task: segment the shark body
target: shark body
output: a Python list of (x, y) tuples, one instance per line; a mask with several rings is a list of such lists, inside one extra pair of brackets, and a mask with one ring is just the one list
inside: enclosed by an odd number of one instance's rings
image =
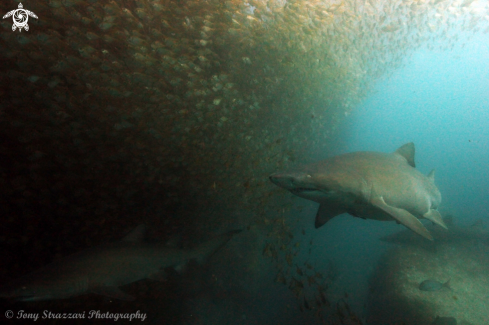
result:
[(404, 225), (418, 234), (433, 241), (431, 234), (417, 218), (425, 218), (447, 229), (437, 208), (441, 202), (441, 195), (434, 183), (434, 170), (426, 177), (415, 168), (414, 158), (415, 148), (413, 143), (407, 143), (392, 153), (370, 152), (356, 152), (340, 155), (315, 163), (307, 165), (300, 169), (288, 172), (274, 174), (269, 177), (272, 182), (298, 196), (320, 203), (315, 222), (316, 229), (320, 227), (332, 218), (345, 212), (357, 217), (379, 220), (394, 220)]
[(163, 244), (152, 244), (143, 242), (145, 226), (141, 225), (119, 242), (98, 246), (60, 259), (40, 269), (15, 280), (0, 290), (0, 298), (12, 298), (18, 301), (36, 301), (68, 298), (89, 293), (95, 293), (123, 300), (135, 300), (132, 296), (121, 291), (118, 287), (147, 278), (151, 279), (160, 280), (164, 278), (164, 268), (183, 265), (193, 259), (203, 260), (211, 255), (230, 240), (233, 235), (239, 231), (232, 231), (216, 237), (193, 248), (187, 249), (180, 249), (169, 247)]

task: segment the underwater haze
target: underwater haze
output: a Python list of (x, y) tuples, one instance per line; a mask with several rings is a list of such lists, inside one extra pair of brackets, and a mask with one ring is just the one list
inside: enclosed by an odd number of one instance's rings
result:
[(489, 153), (486, 149), (489, 143), (489, 115), (488, 70), (489, 44), (487, 34), (475, 38), (463, 47), (457, 47), (449, 52), (420, 50), (413, 54), (407, 65), (393, 73), (390, 77), (378, 82), (375, 93), (360, 107), (351, 116), (343, 125), (336, 142), (343, 152), (362, 150), (388, 151), (406, 142), (413, 141), (416, 146), (416, 167), (426, 174), (432, 169), (436, 170), (435, 180), (443, 195), (443, 205), (468, 221), (488, 215), (487, 196), (487, 164)]
[[(331, 145), (331, 155), (366, 150), (390, 152), (406, 142), (413, 141), (416, 147), (416, 167), (426, 175), (435, 168), (435, 181), (442, 194), (441, 210), (454, 215), (458, 223), (467, 225), (481, 219), (488, 223), (488, 208), (487, 195), (489, 187), (488, 175), (489, 147), (489, 38), (484, 35), (476, 38), (463, 47), (447, 52), (420, 50), (413, 54), (406, 65), (376, 84), (375, 91), (340, 127)], [(377, 239), (381, 237), (399, 231), (402, 226), (394, 224), (363, 220), (344, 215), (342, 220), (333, 220), (329, 229), (319, 229), (325, 239), (321, 242), (327, 253), (337, 258), (343, 266), (345, 289), (356, 291), (361, 302), (367, 289), (367, 279), (378, 261), (378, 256), (390, 246)], [(318, 153), (318, 157), (325, 158), (324, 153)], [(317, 252), (318, 258), (325, 252)]]
[[(489, 6), (486, 0), (69, 0), (31, 1), (8, 0), (0, 2), (0, 323), (33, 324), (37, 315), (44, 324), (124, 323), (183, 325), (313, 324), (390, 325), (489, 324), (489, 229), (488, 225), (489, 97)], [(429, 291), (420, 290), (419, 283), (445, 284)], [(375, 182), (385, 193), (372, 191)], [(377, 153), (340, 156), (361, 151)]]

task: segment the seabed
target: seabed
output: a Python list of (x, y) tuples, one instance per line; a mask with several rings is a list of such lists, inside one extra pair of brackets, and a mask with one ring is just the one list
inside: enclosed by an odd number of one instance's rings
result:
[[(384, 255), (371, 279), (370, 287), (368, 324), (432, 325), (437, 316), (455, 318), (459, 325), (472, 325), (489, 324), (489, 232), (479, 224), (462, 228), (451, 223), (448, 231), (434, 226), (428, 228), (435, 238), (435, 242), (430, 242), (409, 231), (405, 231), (386, 237), (384, 241), (399, 244)], [(421, 291), (418, 284), (427, 279), (435, 280), (444, 283), (449, 280), (450, 288), (444, 287), (437, 291)]]

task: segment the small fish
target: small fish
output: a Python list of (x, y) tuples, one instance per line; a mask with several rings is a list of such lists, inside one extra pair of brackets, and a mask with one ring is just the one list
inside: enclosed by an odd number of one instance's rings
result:
[(262, 254), (263, 255), (268, 256), (266, 257), (270, 257), (272, 256), (272, 252), (273, 248), (271, 243), (267, 243), (264, 248)]
[(291, 254), (289, 253), (287, 254), (286, 255), (286, 261), (289, 266), (292, 266), (292, 260), (293, 258)]
[(325, 304), (327, 303), (327, 299), (325, 294), (324, 293), (320, 288), (319, 291), (319, 292), (322, 303)]
[(277, 283), (281, 283), (285, 285), (286, 284), (286, 280), (284, 275), (281, 271), (277, 274), (276, 281)]
[(430, 325), (457, 325), (457, 322), (455, 318), (451, 317), (441, 317), (437, 316), (433, 323)]
[(444, 283), (439, 282), (434, 280), (426, 280), (419, 284), (419, 289), (423, 291), (437, 291), (445, 287), (449, 289), (451, 289), (449, 284), (450, 280), (449, 280)]
[(314, 277), (312, 276), (308, 276), (308, 282), (309, 286), (310, 286), (316, 283), (316, 281)]
[(323, 305), (322, 304), (318, 296), (316, 296), (315, 299), (317, 307), (319, 308)]
[(297, 266), (297, 267), (296, 271), (299, 276), (303, 276), (303, 273), (301, 269)]

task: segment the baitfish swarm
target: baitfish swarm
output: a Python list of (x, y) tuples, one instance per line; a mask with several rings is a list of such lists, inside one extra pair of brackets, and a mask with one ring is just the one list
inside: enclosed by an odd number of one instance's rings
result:
[[(194, 219), (207, 224), (221, 222), (237, 211), (254, 211), (250, 213), (236, 213), (236, 220), (250, 225), (251, 221), (284, 225), (277, 216), (270, 221), (264, 217), (280, 208), (268, 189), (266, 176), (270, 171), (284, 169), (299, 156), (312, 150), (322, 150), (341, 119), (369, 94), (372, 83), (401, 66), (408, 55), (419, 47), (449, 49), (459, 43), (459, 33), (488, 32), (487, 5), (482, 1), (461, 0), (385, 1), (248, 1), (51, 0), (23, 2), (23, 8), (36, 14), (37, 18), (29, 17), (29, 30), (12, 31), (12, 16), (0, 21), (0, 214), (8, 217), (3, 221), (1, 233), (12, 246), (20, 249), (29, 244), (40, 252), (53, 248), (39, 243), (44, 242), (37, 223), (78, 225), (82, 235), (88, 225), (124, 219), (124, 215), (147, 213), (160, 209), (173, 212), (159, 218), (169, 220), (178, 228)], [(289, 263), (294, 258), (283, 227), (270, 233), (275, 251), (283, 247)], [(2, 16), (18, 7), (17, 1), (1, 1), (0, 6)], [(71, 233), (69, 229), (60, 233), (69, 241)], [(274, 254), (277, 264), (281, 255)]]

